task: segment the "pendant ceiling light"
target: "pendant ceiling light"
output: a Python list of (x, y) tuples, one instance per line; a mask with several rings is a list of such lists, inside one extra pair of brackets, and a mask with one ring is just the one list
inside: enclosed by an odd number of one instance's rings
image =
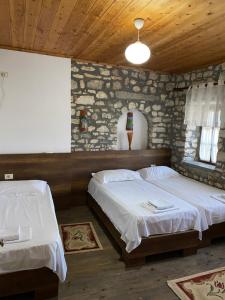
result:
[(142, 64), (148, 61), (151, 55), (151, 52), (148, 46), (141, 42), (140, 43), (139, 36), (139, 31), (144, 25), (144, 20), (140, 18), (138, 18), (134, 20), (134, 25), (138, 31), (138, 40), (134, 43), (130, 44), (126, 49), (125, 52), (125, 56), (128, 61), (134, 64)]

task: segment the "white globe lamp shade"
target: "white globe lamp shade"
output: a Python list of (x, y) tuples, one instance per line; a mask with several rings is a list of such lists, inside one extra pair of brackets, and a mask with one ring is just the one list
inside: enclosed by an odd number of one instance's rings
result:
[(136, 42), (131, 44), (126, 48), (125, 52), (125, 56), (128, 61), (134, 64), (138, 64), (136, 65), (142, 64), (148, 61), (151, 55), (151, 52), (148, 46), (143, 43), (139, 41)]

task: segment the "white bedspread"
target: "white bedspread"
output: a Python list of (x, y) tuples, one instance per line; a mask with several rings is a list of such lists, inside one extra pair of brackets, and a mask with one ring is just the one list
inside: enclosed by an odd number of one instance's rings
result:
[[(142, 180), (127, 181), (119, 182), (113, 182), (106, 184), (101, 184), (92, 178), (89, 184), (88, 191), (100, 206), (120, 233), (121, 233), (121, 238), (126, 244), (126, 248), (127, 252), (130, 252), (137, 247), (141, 242), (142, 237), (147, 237), (151, 235), (160, 234), (179, 232), (193, 229), (201, 231), (201, 224), (200, 215), (197, 209), (194, 207), (172, 195)], [(146, 202), (151, 198), (155, 199), (159, 198), (171, 203), (178, 207), (178, 210), (171, 211), (158, 214), (153, 214), (143, 207), (142, 208), (141, 203)]]
[(203, 230), (207, 230), (210, 225), (219, 223), (225, 221), (225, 204), (217, 200), (212, 198), (212, 195), (218, 194), (222, 194), (225, 192), (218, 189), (199, 182), (186, 177), (181, 175), (171, 176), (173, 177), (164, 178), (156, 180), (152, 180), (148, 179), (148, 183), (149, 182), (178, 197), (184, 200), (198, 208), (201, 214), (202, 224)]
[(0, 228), (11, 228), (21, 226), (32, 228), (32, 239), (25, 242), (7, 244), (3, 247), (0, 247), (0, 274), (14, 272), (23, 270), (47, 267), (54, 271), (58, 276), (61, 281), (65, 280), (67, 269), (61, 239), (59, 233), (52, 197), (49, 187), (45, 181), (31, 180), (33, 181), (22, 181), (0, 182)]

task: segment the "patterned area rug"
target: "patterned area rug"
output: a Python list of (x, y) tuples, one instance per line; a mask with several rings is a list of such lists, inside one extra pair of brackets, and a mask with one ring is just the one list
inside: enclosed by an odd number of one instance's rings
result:
[(84, 252), (94, 251), (99, 250), (103, 250), (103, 248), (100, 242), (93, 226), (92, 222), (87, 222), (85, 223), (63, 224), (59, 226), (61, 226), (61, 230), (64, 248), (65, 254), (70, 254)]
[(219, 299), (225, 300), (225, 267), (217, 269), (215, 269), (207, 272), (195, 274), (194, 275), (177, 279), (168, 281), (169, 286), (177, 295), (180, 299), (185, 300), (221, 300)]

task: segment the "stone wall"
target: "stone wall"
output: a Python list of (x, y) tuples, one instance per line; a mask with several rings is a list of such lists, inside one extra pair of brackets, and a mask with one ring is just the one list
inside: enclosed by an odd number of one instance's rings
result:
[[(72, 61), (72, 69), (71, 73), (72, 83), (71, 99), (72, 111), (72, 151), (80, 151), (85, 150), (92, 151), (116, 149), (117, 143), (117, 123), (119, 118), (122, 113), (135, 108), (142, 112), (145, 116), (147, 120), (149, 128), (148, 144), (150, 148), (159, 148), (168, 147), (172, 149), (172, 166), (184, 175), (209, 184), (225, 189), (225, 177), (223, 176), (225, 171), (225, 129), (220, 129), (219, 148), (218, 159), (215, 171), (193, 167), (183, 162), (183, 158), (190, 158), (195, 159), (198, 152), (198, 144), (200, 132), (198, 128), (187, 128), (184, 124), (184, 118), (186, 91), (173, 91), (173, 87), (187, 87), (197, 82), (217, 81), (221, 72), (225, 70), (224, 64), (220, 65), (210, 66), (202, 70), (198, 70), (183, 74), (175, 75), (162, 74), (151, 71), (144, 71), (128, 68), (124, 68), (107, 65)], [(88, 132), (82, 134), (79, 130), (79, 120), (80, 110), (86, 110), (88, 115)]]
[[(184, 122), (186, 92), (185, 91), (174, 92), (174, 104), (173, 117), (171, 146), (172, 150), (172, 164), (178, 171), (184, 175), (209, 184), (225, 189), (225, 177), (223, 176), (225, 169), (225, 129), (220, 129), (219, 147), (218, 158), (215, 171), (214, 171), (188, 165), (182, 162), (183, 158), (195, 159), (197, 154), (199, 135), (199, 128), (189, 127), (188, 129)], [(179, 75), (174, 75), (176, 87), (187, 87), (197, 82), (218, 81), (220, 75), (225, 69), (224, 63), (223, 65), (210, 66), (204, 69), (191, 72)]]
[[(157, 148), (170, 147), (171, 135), (171, 119), (174, 102), (172, 96), (172, 92), (174, 85), (171, 75), (162, 74), (158, 73), (127, 68), (123, 68), (107, 65), (72, 61), (71, 81), (72, 89), (71, 93), (72, 109), (72, 151), (87, 150), (103, 150), (116, 149), (117, 143), (117, 123), (121, 114), (131, 109), (137, 109), (143, 113), (147, 120), (149, 128), (148, 144), (150, 148)], [(79, 132), (79, 120), (80, 110), (84, 110), (87, 112), (88, 124), (88, 131), (84, 133)]]

